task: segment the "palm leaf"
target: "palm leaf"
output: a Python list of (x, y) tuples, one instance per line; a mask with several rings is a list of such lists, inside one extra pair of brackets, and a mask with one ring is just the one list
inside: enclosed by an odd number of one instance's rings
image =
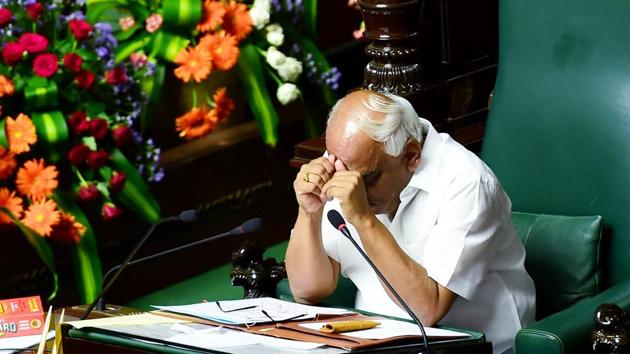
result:
[(304, 0), (303, 4), (304, 8), (304, 25), (308, 36), (313, 39), (317, 39), (317, 24), (318, 4), (318, 0)]

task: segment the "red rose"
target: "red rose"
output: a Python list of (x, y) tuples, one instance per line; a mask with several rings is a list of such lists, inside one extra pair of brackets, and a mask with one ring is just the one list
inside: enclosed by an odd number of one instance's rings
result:
[(74, 19), (69, 21), (69, 26), (70, 30), (73, 34), (77, 40), (82, 40), (87, 39), (89, 35), (92, 30), (92, 26), (87, 22), (83, 20), (79, 19)]
[(130, 128), (128, 126), (124, 125), (119, 125), (112, 129), (111, 133), (115, 143), (117, 147), (122, 147), (128, 144), (132, 139), (132, 132)]
[(22, 59), (24, 51), (25, 51), (24, 47), (20, 44), (15, 42), (10, 42), (5, 44), (2, 52), (3, 60), (6, 65), (13, 66)]
[(44, 51), (47, 47), (49, 42), (48, 42), (47, 38), (36, 33), (24, 33), (19, 39), (19, 44), (22, 45), (25, 50), (30, 53), (38, 53)]
[(93, 136), (96, 140), (101, 140), (105, 138), (108, 132), (108, 124), (106, 120), (98, 118), (94, 119), (92, 119), (88, 122), (90, 127), (90, 130), (89, 135)]
[(109, 161), (110, 155), (109, 153), (103, 150), (99, 150), (97, 151), (92, 151), (88, 156), (87, 162), (89, 167), (93, 169), (97, 169), (101, 167), (107, 163)]
[(104, 221), (109, 221), (117, 217), (122, 214), (122, 210), (118, 208), (112, 203), (105, 203), (102, 208), (101, 213), (101, 215)]
[(34, 3), (26, 7), (26, 11), (28, 14), (31, 20), (33, 21), (37, 20), (39, 16), (40, 16), (44, 9), (43, 5), (40, 3)]
[(90, 182), (80, 187), (78, 191), (78, 197), (80, 201), (85, 202), (89, 202), (94, 200), (98, 197), (100, 193), (94, 184)]
[(47, 78), (53, 76), (58, 68), (58, 59), (55, 54), (45, 53), (47, 54), (40, 54), (34, 59), (33, 64), (33, 70), (36, 75)]
[(76, 135), (83, 135), (90, 130), (90, 126), (87, 121), (87, 117), (85, 112), (78, 111), (73, 113), (72, 113), (68, 119), (68, 124), (72, 130)]
[(111, 192), (114, 193), (119, 193), (123, 189), (126, 178), (126, 176), (123, 172), (119, 171), (115, 171), (112, 175), (109, 181), (109, 187)]
[(5, 8), (0, 8), (0, 28), (2, 28), (12, 21), (13, 15), (9, 9)]
[(82, 58), (78, 55), (74, 53), (69, 53), (64, 56), (63, 63), (64, 67), (70, 71), (75, 73), (79, 73), (81, 70), (82, 62), (83, 62)]
[(121, 67), (118, 67), (106, 72), (105, 76), (106, 80), (106, 82), (112, 85), (121, 84), (126, 82), (127, 81), (127, 77), (125, 72)]
[(95, 79), (95, 75), (91, 71), (85, 70), (81, 70), (79, 74), (77, 75), (75, 79), (77, 86), (81, 88), (86, 90), (91, 88), (93, 84)]
[(85, 144), (79, 143), (70, 149), (67, 156), (69, 161), (72, 165), (78, 165), (82, 163), (86, 160), (89, 155), (91, 151), (89, 147)]

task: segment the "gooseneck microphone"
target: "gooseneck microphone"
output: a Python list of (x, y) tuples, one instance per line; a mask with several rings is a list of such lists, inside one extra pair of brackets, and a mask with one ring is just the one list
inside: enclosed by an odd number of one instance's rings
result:
[[(130, 261), (126, 266), (132, 266), (136, 264), (141, 263), (183, 250), (197, 246), (210, 241), (216, 241), (228, 237), (250, 233), (258, 231), (263, 226), (262, 218), (257, 217), (248, 220), (229, 231), (219, 234), (204, 238), (200, 240), (186, 244), (170, 249), (150, 255)], [(124, 266), (120, 264), (110, 269), (104, 276), (103, 279), (106, 280), (115, 272)], [(99, 310), (103, 310), (105, 305), (104, 301), (104, 297), (103, 295), (96, 308)]]
[(327, 213), (327, 217), (331, 224), (350, 240), (354, 246), (368, 263), (375, 272), (381, 281), (383, 282), (409, 315), (419, 327), (422, 333), (425, 350), (429, 351), (429, 346), (426, 333), (423, 325), (420, 320), (396, 291), (368, 256), (352, 237), (346, 225), (345, 221), (339, 212), (335, 210), (331, 210)]
[(81, 318), (81, 320), (87, 319), (87, 317), (107, 291), (116, 280), (120, 274), (126, 267), (137, 252), (157, 227), (163, 224), (175, 221), (190, 222), (197, 220), (198, 211), (194, 209), (181, 212), (179, 215), (167, 217), (160, 220), (152, 224), (125, 259), (109, 281), (105, 284), (97, 297), (95, 298)]

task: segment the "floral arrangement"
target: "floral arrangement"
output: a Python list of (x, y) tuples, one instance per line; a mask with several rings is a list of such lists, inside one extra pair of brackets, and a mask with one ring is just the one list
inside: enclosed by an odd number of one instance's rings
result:
[[(227, 119), (234, 108), (234, 102), (224, 86), (209, 93), (204, 84), (211, 80), (213, 72), (238, 70), (239, 77), (243, 82), (243, 89), (253, 113), (259, 124), (265, 142), (272, 146), (276, 144), (278, 117), (274, 104), (286, 105), (302, 97), (304, 93), (299, 87), (310, 84), (321, 87), (321, 95), (325, 103), (332, 105), (336, 99), (334, 90), (338, 88), (340, 75), (339, 70), (330, 67), (325, 58), (313, 41), (316, 35), (317, 0), (258, 0), (252, 1), (230, 0), (175, 0), (147, 1), (142, 9), (127, 0), (114, 0), (107, 3), (87, 0), (88, 17), (94, 21), (108, 21), (115, 29), (115, 35), (123, 42), (116, 56), (121, 59), (140, 49), (163, 64), (175, 63), (173, 74), (182, 81), (192, 86), (191, 108), (188, 112), (176, 118), (175, 127), (180, 136), (186, 139), (195, 139), (210, 133), (216, 126)], [(269, 95), (269, 87), (274, 87), (275, 95)]]
[(110, 24), (101, 22), (93, 23), (86, 21), (84, 9), (80, 1), (34, 0), (1, 0), (0, 5), (0, 45), (2, 49), (0, 71), (0, 224), (15, 224), (21, 229), (43, 260), (52, 270), (55, 283), (50, 299), (55, 296), (57, 283), (52, 251), (47, 241), (66, 243), (74, 254), (77, 286), (84, 302), (92, 301), (100, 289), (101, 268), (90, 219), (97, 216), (108, 222), (128, 209), (149, 222), (159, 219), (159, 208), (145, 181), (159, 181), (164, 174), (158, 164), (160, 151), (150, 139), (145, 139), (141, 133), (144, 105), (148, 98), (145, 84), (155, 73), (155, 65), (143, 53), (135, 53), (124, 61), (116, 61), (115, 52), (119, 44)]

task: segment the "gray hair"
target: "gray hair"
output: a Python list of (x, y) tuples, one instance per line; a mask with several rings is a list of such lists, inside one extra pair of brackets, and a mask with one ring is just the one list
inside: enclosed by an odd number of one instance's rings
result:
[[(364, 107), (373, 112), (384, 114), (384, 119), (373, 119), (368, 115), (361, 115), (356, 117), (356, 121), (360, 129), (369, 135), (373, 140), (384, 143), (384, 152), (390, 156), (397, 157), (402, 153), (409, 138), (415, 138), (421, 145), (423, 137), (423, 132), (424, 128), (420, 118), (415, 111), (413, 107), (405, 98), (387, 93), (381, 93), (369, 92), (367, 98), (362, 102)], [(333, 107), (330, 112), (328, 119), (329, 123), (344, 99), (340, 99)]]

